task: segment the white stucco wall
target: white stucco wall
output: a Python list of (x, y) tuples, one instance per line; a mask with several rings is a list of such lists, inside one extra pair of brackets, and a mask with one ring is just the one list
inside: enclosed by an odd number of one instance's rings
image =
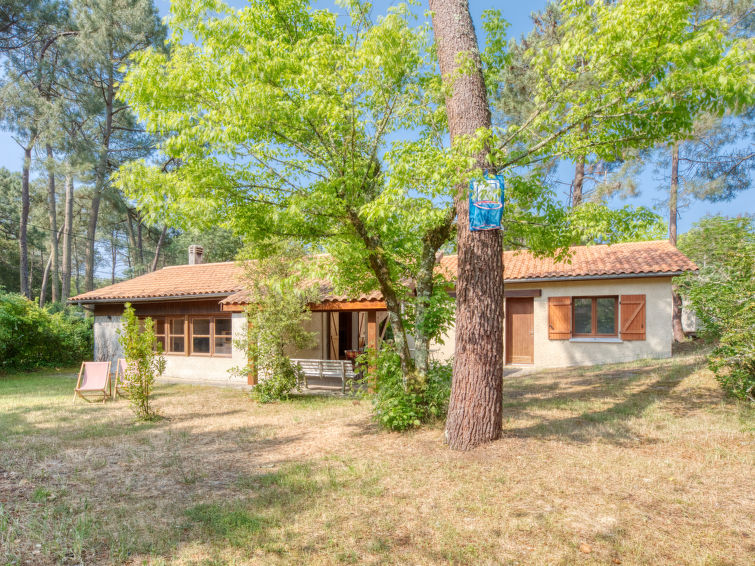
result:
[[(189, 381), (195, 380), (242, 383), (246, 383), (246, 377), (231, 376), (229, 369), (236, 367), (243, 367), (246, 362), (246, 353), (234, 345), (231, 357), (188, 356), (179, 354), (165, 354), (166, 368), (163, 377), (185, 379)], [(96, 316), (94, 321), (95, 355), (95, 360), (104, 360), (109, 359), (114, 362), (123, 355), (118, 340), (117, 330), (122, 326), (121, 317), (117, 316)], [(246, 317), (244, 313), (233, 313), (231, 318), (234, 341), (244, 336), (247, 328)]]
[[(545, 282), (537, 284), (506, 284), (506, 290), (523, 289), (542, 289), (542, 297), (534, 297), (534, 363), (528, 367), (547, 368), (604, 364), (629, 361), (646, 358), (659, 358), (670, 357), (673, 339), (671, 321), (672, 306), (671, 299), (671, 279), (667, 277), (647, 277), (622, 279), (561, 282)], [(548, 335), (548, 298), (554, 296), (607, 296), (629, 294), (646, 294), (646, 339), (641, 341), (595, 342), (585, 342), (577, 340), (549, 340)], [(453, 357), (455, 334), (455, 328), (451, 328), (445, 337), (445, 344), (432, 344), (431, 352), (435, 359), (444, 360)]]

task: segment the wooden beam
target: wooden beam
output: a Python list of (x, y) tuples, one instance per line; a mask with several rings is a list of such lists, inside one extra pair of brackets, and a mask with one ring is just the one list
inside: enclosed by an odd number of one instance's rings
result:
[[(251, 358), (251, 352), (247, 350), (247, 356), (249, 368), (250, 370), (247, 376), (247, 384), (251, 386), (257, 385), (258, 381), (258, 371), (256, 366)], [(249, 332), (252, 327), (252, 323), (248, 321), (248, 334), (247, 339), (249, 336)]]
[(520, 290), (505, 290), (503, 295), (507, 298), (516, 298), (539, 297), (543, 294), (541, 289), (522, 289)]
[(229, 304), (222, 304), (220, 309), (224, 312), (244, 312), (245, 308), (245, 305)]
[(388, 310), (384, 301), (347, 301), (343, 302), (334, 302), (312, 303), (307, 306), (313, 312), (340, 312), (373, 311), (381, 311)]
[[(370, 356), (376, 355), (378, 346), (377, 341), (377, 312), (373, 310), (367, 313), (367, 347), (370, 352)], [(376, 370), (375, 365), (371, 363), (368, 367), (368, 392), (373, 394), (375, 390)]]

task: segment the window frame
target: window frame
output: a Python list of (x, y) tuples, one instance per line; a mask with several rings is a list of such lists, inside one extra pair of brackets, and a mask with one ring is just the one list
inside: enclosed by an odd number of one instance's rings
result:
[[(168, 355), (185, 356), (190, 355), (186, 338), (187, 332), (186, 316), (166, 316), (161, 318), (163, 318), (165, 322), (166, 334), (166, 349), (164, 353)], [(172, 337), (179, 337), (180, 335), (184, 340), (184, 349), (181, 351), (172, 351)], [(171, 322), (175, 320), (180, 320), (183, 325), (183, 332), (180, 334), (172, 332), (172, 326)]]
[[(188, 342), (190, 347), (189, 356), (212, 357), (214, 353), (213, 350), (214, 317), (210, 315), (193, 315), (189, 317), (188, 332)], [(209, 321), (208, 330), (209, 334), (194, 334), (194, 321), (199, 319), (205, 319)], [(194, 337), (201, 338), (207, 338), (209, 342), (209, 352), (194, 352)]]
[[(579, 338), (611, 338), (619, 336), (619, 295), (592, 295), (590, 296), (572, 296), (571, 306), (572, 304), (572, 337)], [(614, 332), (609, 334), (597, 332), (597, 299), (614, 299)], [(581, 299), (583, 300), (587, 299), (591, 300), (591, 332), (586, 334), (576, 332), (577, 325), (576, 324), (576, 301)]]

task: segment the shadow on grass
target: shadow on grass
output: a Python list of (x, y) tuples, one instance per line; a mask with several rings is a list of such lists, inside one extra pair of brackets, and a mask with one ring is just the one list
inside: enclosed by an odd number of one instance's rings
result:
[[(714, 392), (681, 396), (674, 393), (678, 385), (686, 378), (703, 367), (704, 361), (699, 357), (689, 357), (669, 363), (659, 362), (650, 367), (638, 368), (633, 365), (604, 368), (600, 370), (581, 369), (528, 376), (519, 380), (512, 379), (504, 383), (504, 418), (514, 422), (523, 420), (534, 423), (524, 426), (504, 427), (504, 437), (563, 439), (583, 443), (597, 440), (618, 444), (655, 442), (651, 437), (640, 438), (630, 425), (631, 420), (642, 417), (657, 404), (673, 398), (672, 412), (678, 414), (709, 406), (717, 398)], [(573, 413), (569, 416), (563, 416), (564, 412)]]

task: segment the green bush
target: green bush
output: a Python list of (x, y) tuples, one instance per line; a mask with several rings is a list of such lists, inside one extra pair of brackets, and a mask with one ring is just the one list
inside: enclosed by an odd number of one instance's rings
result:
[(447, 411), (450, 394), (452, 370), (451, 365), (432, 362), (425, 380), (405, 385), (401, 369), (399, 355), (386, 342), (377, 357), (377, 371), (376, 390), (373, 399), (375, 420), (384, 428), (396, 431), (402, 431), (419, 426), (424, 423), (445, 418)]
[(290, 392), (294, 390), (301, 391), (301, 384), (303, 380), (303, 371), (299, 365), (291, 362), (289, 358), (285, 356), (275, 356), (268, 358), (265, 370), (267, 374), (253, 389), (252, 394), (253, 398), (261, 403), (266, 403), (278, 400), (285, 400), (289, 398)]
[(87, 318), (70, 308), (53, 313), (20, 295), (16, 294), (4, 293), (0, 291), (0, 371), (11, 370), (26, 370), (42, 367), (76, 364), (85, 359), (91, 359), (93, 350), (93, 318)]
[(119, 338), (127, 364), (127, 368), (122, 385), (128, 395), (131, 406), (137, 418), (146, 421), (155, 420), (158, 416), (150, 405), (152, 391), (156, 377), (162, 374), (165, 368), (165, 359), (162, 355), (160, 345), (156, 340), (153, 320), (149, 318), (144, 319), (142, 328), (139, 320), (130, 304), (126, 303), (123, 316), (123, 326), (119, 333)]
[(723, 389), (729, 394), (739, 399), (755, 401), (755, 302), (751, 301), (747, 307), (731, 322), (721, 337), (719, 344), (712, 352), (709, 358), (709, 365)]

